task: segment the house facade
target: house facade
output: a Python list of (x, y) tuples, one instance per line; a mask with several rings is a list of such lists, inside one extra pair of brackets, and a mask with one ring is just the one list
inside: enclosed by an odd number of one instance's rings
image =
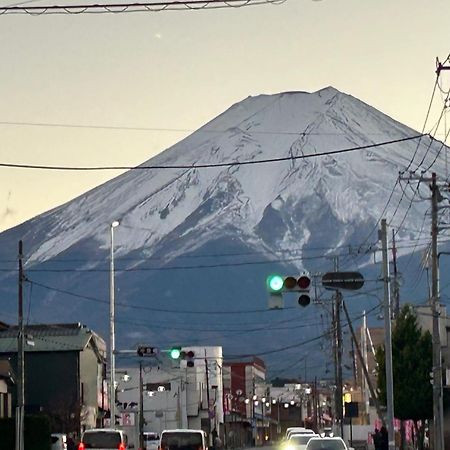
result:
[[(106, 358), (106, 344), (94, 331), (79, 323), (68, 324), (36, 325), (27, 326), (25, 330), (25, 412), (29, 414), (47, 414), (51, 419), (53, 432), (76, 432), (99, 425), (103, 413), (107, 406), (107, 400), (103, 393)], [(17, 379), (17, 326), (0, 330), (0, 367), (9, 362), (13, 375), (12, 380)], [(13, 389), (11, 407), (13, 411), (16, 404), (16, 389)]]

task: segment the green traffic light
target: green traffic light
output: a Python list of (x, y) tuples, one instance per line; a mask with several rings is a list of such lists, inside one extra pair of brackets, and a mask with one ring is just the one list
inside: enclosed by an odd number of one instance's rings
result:
[(173, 347), (169, 352), (169, 356), (173, 359), (179, 359), (181, 354), (181, 349), (178, 347)]
[(272, 292), (281, 292), (283, 288), (284, 280), (280, 275), (269, 275), (266, 280), (268, 289)]

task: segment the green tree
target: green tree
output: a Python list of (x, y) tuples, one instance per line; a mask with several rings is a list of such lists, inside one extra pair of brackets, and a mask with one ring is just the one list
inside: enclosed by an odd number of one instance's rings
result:
[[(417, 442), (419, 449), (423, 449), (424, 421), (433, 417), (433, 401), (432, 386), (430, 382), (430, 373), (432, 369), (432, 337), (428, 331), (423, 332), (417, 322), (416, 314), (410, 305), (405, 305), (396, 320), (392, 333), (392, 346), (394, 393), (394, 409), (395, 417), (401, 420), (412, 420), (418, 437)], [(379, 398), (381, 403), (386, 405), (385, 346), (377, 348), (376, 354)]]

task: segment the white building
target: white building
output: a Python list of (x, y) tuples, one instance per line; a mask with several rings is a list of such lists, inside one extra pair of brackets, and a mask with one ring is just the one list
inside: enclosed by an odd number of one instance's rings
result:
[[(160, 432), (164, 429), (184, 428), (199, 429), (209, 432), (215, 430), (221, 434), (224, 420), (223, 405), (222, 358), (222, 347), (182, 347), (182, 353), (194, 352), (194, 358), (171, 360), (167, 354), (161, 354), (156, 358), (141, 358), (143, 383), (143, 406), (145, 423), (144, 430)], [(119, 382), (117, 390), (117, 401), (121, 404), (117, 410), (124, 427), (130, 436), (137, 431), (139, 424), (139, 365), (137, 361), (135, 367), (117, 369), (116, 378)], [(193, 367), (188, 367), (188, 361), (193, 361)]]

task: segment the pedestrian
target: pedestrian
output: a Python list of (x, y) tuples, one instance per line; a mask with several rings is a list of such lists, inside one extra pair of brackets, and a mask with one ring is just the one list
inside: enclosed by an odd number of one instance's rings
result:
[(76, 450), (76, 445), (74, 439), (73, 439), (71, 434), (69, 434), (67, 440), (67, 450)]
[(389, 441), (388, 432), (385, 426), (383, 425), (380, 430), (380, 450), (389, 450)]
[(221, 450), (222, 446), (222, 442), (219, 436), (216, 436), (214, 440), (214, 444), (215, 450)]
[(212, 434), (212, 450), (216, 450), (216, 441), (218, 437), (218, 434), (216, 429), (214, 428), (212, 431), (211, 436)]
[(374, 432), (372, 435), (374, 446), (375, 450), (381, 450), (381, 435), (379, 430), (377, 429), (379, 428), (375, 428)]

